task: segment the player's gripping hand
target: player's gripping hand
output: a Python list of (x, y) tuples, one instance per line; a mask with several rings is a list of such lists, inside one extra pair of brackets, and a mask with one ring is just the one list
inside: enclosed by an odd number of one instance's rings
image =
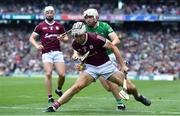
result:
[(76, 64), (75, 68), (77, 69), (75, 70), (81, 71), (85, 69), (85, 65), (81, 63), (77, 64)]
[(38, 43), (36, 47), (39, 51), (40, 50), (44, 49), (43, 45), (39, 44)]
[(128, 74), (126, 73), (130, 70), (129, 69), (126, 65), (123, 65), (120, 70), (126, 74)]
[(78, 53), (74, 52), (74, 55), (73, 53), (72, 58), (73, 60), (77, 60), (79, 57)]
[(63, 40), (64, 36), (63, 35), (59, 35), (58, 37), (57, 35), (57, 38), (59, 41)]
[(68, 38), (67, 34), (62, 34), (58, 36), (57, 35), (57, 39), (60, 41), (67, 41), (68, 39)]

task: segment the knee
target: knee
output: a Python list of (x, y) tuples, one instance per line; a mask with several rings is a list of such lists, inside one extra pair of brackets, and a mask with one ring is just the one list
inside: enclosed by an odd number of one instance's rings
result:
[(46, 76), (49, 80), (51, 78), (52, 72), (46, 72)]

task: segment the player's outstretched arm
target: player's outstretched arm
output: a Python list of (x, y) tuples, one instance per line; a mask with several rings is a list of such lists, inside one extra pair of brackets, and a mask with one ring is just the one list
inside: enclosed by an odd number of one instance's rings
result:
[[(108, 34), (110, 35), (108, 35), (112, 42), (110, 42), (114, 45), (118, 45), (120, 42), (120, 40), (116, 33), (114, 31), (110, 33)], [(125, 70), (126, 66), (125, 68), (124, 65), (121, 65), (122, 64), (125, 64), (123, 63), (124, 61), (124, 60), (120, 51), (118, 50), (120, 54), (120, 62), (119, 60), (120, 64), (120, 65), (122, 68), (124, 67)], [(110, 26), (109, 28), (111, 28)]]
[(113, 32), (108, 35), (111, 40), (112, 40), (112, 44), (114, 45), (118, 45), (120, 42), (120, 41), (116, 33), (114, 32)]
[(127, 72), (128, 70), (128, 68), (125, 63), (123, 57), (122, 57), (120, 52), (119, 49), (108, 40), (106, 40), (106, 44), (103, 46), (108, 49), (112, 49), (113, 53), (115, 54), (116, 58), (119, 62), (121, 67), (121, 69), (123, 72)]

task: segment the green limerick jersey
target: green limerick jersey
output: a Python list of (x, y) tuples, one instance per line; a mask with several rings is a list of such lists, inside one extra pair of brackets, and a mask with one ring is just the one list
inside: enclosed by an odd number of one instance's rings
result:
[[(108, 35), (113, 32), (114, 32), (114, 31), (109, 24), (108, 24), (104, 22), (99, 21), (96, 28), (92, 28), (92, 27), (86, 25), (86, 28), (87, 32), (97, 33), (98, 34), (102, 36), (111, 41), (112, 41), (109, 37)], [(106, 53), (111, 54), (112, 52), (112, 50), (110, 49), (106, 51), (108, 52)]]

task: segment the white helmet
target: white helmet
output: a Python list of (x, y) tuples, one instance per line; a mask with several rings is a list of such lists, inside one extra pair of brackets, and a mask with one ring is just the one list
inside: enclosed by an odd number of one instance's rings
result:
[(51, 11), (51, 10), (55, 12), (54, 7), (52, 6), (46, 6), (44, 10), (44, 13), (48, 12), (46, 11)]
[(74, 24), (71, 31), (71, 35), (73, 36), (80, 35), (84, 35), (82, 34), (86, 33), (86, 28), (83, 22), (78, 22), (74, 23)]
[(85, 19), (86, 16), (94, 16), (95, 21), (96, 23), (99, 17), (99, 15), (96, 9), (92, 8), (89, 8), (91, 9), (86, 9), (88, 10), (84, 11), (83, 15)]

